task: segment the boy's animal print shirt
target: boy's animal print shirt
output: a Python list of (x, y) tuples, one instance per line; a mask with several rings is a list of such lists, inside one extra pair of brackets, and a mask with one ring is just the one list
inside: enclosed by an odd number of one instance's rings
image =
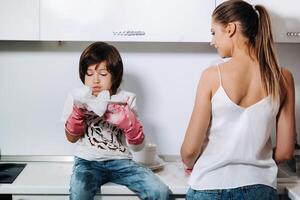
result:
[[(102, 161), (106, 160), (121, 159), (131, 159), (132, 157), (129, 148), (122, 130), (104, 120), (103, 118), (93, 113), (88, 115), (86, 121), (85, 133), (83, 137), (76, 142), (77, 146), (75, 147), (75, 151), (74, 155), (81, 158), (88, 160)], [(118, 97), (126, 99), (132, 99), (130, 106), (132, 110), (136, 111), (135, 94), (122, 90), (117, 93)], [(66, 101), (62, 118), (61, 120), (65, 122), (72, 111), (73, 103), (73, 98), (69, 95)]]
[(118, 152), (123, 153), (127, 151), (127, 147), (122, 143), (124, 142), (122, 137), (123, 135), (122, 131), (115, 126), (107, 122), (101, 117), (100, 117), (96, 115), (92, 116), (89, 116), (87, 120), (87, 125), (85, 131), (85, 137), (89, 144), (90, 145), (96, 148), (98, 148), (102, 150), (114, 151)]

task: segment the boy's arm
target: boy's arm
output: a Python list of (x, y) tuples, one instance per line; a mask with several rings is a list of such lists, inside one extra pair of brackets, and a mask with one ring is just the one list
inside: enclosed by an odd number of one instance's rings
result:
[[(65, 128), (65, 135), (68, 141), (72, 143), (76, 143), (79, 139), (83, 137), (84, 133), (85, 121), (85, 117), (87, 110), (83, 108), (82, 108), (80, 100), (85, 99), (83, 98), (80, 99), (77, 94), (76, 99), (74, 96), (74, 90), (73, 93), (69, 94), (66, 99), (64, 106), (62, 115), (61, 120), (64, 124)], [(80, 90), (83, 91), (83, 89)]]
[(132, 144), (128, 143), (128, 140), (126, 140), (127, 145), (131, 150), (135, 152), (139, 151), (143, 149), (145, 145), (145, 138), (142, 143), (138, 144)]
[(139, 149), (143, 148), (145, 135), (144, 137), (143, 127), (139, 120), (134, 113), (129, 107), (128, 105), (109, 104), (108, 109), (104, 116), (105, 120), (115, 125), (119, 128), (123, 130), (124, 133), (129, 147), (130, 147), (134, 150), (138, 151)]
[(82, 138), (83, 135), (79, 136), (73, 135), (69, 133), (68, 132), (66, 128), (65, 131), (66, 137), (69, 142), (73, 143), (77, 142), (80, 138)]
[(76, 105), (73, 105), (73, 109), (72, 112), (65, 123), (65, 131), (67, 139), (71, 142), (74, 143), (84, 135), (85, 123), (85, 110), (77, 107)]

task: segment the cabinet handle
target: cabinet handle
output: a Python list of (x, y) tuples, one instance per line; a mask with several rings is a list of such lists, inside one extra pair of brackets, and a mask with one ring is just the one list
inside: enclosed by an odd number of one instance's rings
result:
[(287, 34), (285, 35), (290, 36), (300, 36), (300, 32), (287, 32)]
[(113, 36), (143, 36), (147, 34), (143, 31), (113, 31), (112, 34), (113, 32)]

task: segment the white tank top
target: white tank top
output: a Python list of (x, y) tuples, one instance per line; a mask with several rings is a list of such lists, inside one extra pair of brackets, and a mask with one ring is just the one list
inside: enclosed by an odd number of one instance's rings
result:
[(270, 95), (254, 104), (246, 108), (239, 106), (230, 99), (222, 86), (222, 81), (219, 67), (218, 67), (220, 86), (214, 95), (211, 100), (212, 110), (212, 116), (209, 128), (207, 134), (208, 142), (203, 152), (195, 164), (189, 182), (192, 189), (197, 190), (222, 189), (227, 189), (240, 187), (248, 185), (258, 184), (262, 184), (270, 186), (276, 189), (277, 183), (277, 167), (275, 162), (272, 158), (272, 154), (271, 133), (276, 123), (276, 115), (280, 106), (272, 104)]

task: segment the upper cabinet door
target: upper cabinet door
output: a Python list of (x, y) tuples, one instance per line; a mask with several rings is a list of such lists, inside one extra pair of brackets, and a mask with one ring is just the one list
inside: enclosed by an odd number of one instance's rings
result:
[(215, 2), (211, 0), (191, 0), (187, 1), (183, 0), (161, 1), (157, 0), (62, 0), (40, 0), (40, 33), (41, 40), (93, 41), (97, 40), (108, 41), (142, 41), (165, 42), (208, 42), (210, 39), (210, 20), (212, 11), (215, 6)]
[(0, 0), (0, 24), (1, 28), (0, 35), (0, 40), (39, 40), (39, 0)]
[[(254, 5), (259, 4), (264, 5), (269, 12), (271, 19), (272, 25), (272, 29), (275, 42), (292, 43), (300, 43), (300, 4), (299, 0), (286, 0), (282, 1), (274, 0), (247, 0), (249, 3)], [(222, 0), (216, 0), (217, 5), (224, 1)]]

